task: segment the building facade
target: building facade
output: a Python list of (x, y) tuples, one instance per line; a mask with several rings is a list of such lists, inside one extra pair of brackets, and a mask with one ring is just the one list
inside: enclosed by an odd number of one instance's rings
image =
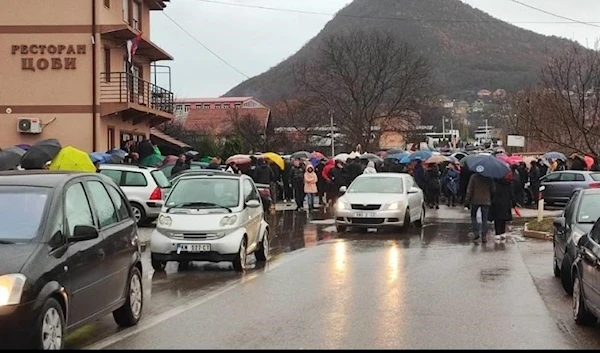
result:
[(150, 41), (150, 11), (165, 9), (167, 0), (2, 0), (3, 10), (0, 14), (0, 123), (0, 148), (22, 143), (31, 144), (41, 139), (56, 138), (64, 145), (71, 145), (86, 151), (103, 151), (120, 147), (125, 140), (149, 138), (151, 127), (173, 120), (173, 93), (151, 83), (151, 63), (162, 60), (172, 60), (171, 56)]

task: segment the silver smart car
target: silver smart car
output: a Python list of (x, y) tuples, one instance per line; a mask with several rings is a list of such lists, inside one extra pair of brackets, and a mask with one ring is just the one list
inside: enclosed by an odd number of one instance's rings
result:
[(269, 225), (264, 219), (263, 209), (260, 195), (252, 179), (248, 176), (216, 172), (212, 174), (182, 176), (173, 186), (158, 218), (156, 229), (152, 232), (151, 247), (151, 260), (154, 270), (163, 270), (168, 261), (186, 262), (193, 261), (207, 261), (212, 262), (231, 261), (235, 270), (245, 271), (247, 255), (254, 253), (257, 261), (267, 261), (269, 254)]

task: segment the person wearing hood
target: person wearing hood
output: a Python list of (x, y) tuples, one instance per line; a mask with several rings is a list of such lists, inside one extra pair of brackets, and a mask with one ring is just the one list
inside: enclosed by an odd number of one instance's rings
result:
[(318, 192), (317, 184), (318, 182), (318, 177), (312, 165), (308, 165), (304, 174), (304, 193), (306, 194), (308, 206), (309, 211), (313, 211), (314, 207), (314, 202), (315, 196)]
[(275, 180), (275, 175), (273, 171), (269, 165), (268, 165), (264, 159), (261, 158), (257, 160), (257, 165), (254, 173), (253, 174), (253, 179), (256, 184), (260, 184), (271, 185), (271, 182)]
[[(329, 174), (331, 170), (335, 167), (335, 161), (332, 157), (326, 164), (323, 168), (322, 173), (321, 171), (321, 176), (324, 181), (325, 185), (324, 187), (325, 191), (325, 197), (327, 201), (328, 204), (329, 204), (332, 198), (333, 192), (333, 182), (330, 177)], [(333, 206), (333, 204), (328, 205), (330, 206)]]
[(491, 205), (489, 213), (489, 220), (494, 222), (495, 230), (495, 240), (502, 240), (506, 238), (506, 223), (512, 220), (512, 208), (516, 206), (516, 201), (511, 184), (513, 181), (513, 172), (511, 171), (506, 174), (504, 178), (499, 180), (495, 181), (495, 190), (491, 199)]
[(367, 165), (367, 166), (363, 172), (363, 174), (376, 174), (377, 172), (376, 168), (375, 170), (375, 165), (373, 161), (369, 161)]
[(182, 171), (187, 169), (186, 166), (186, 156), (183, 154), (181, 154), (175, 164), (171, 171), (171, 175), (174, 176)]

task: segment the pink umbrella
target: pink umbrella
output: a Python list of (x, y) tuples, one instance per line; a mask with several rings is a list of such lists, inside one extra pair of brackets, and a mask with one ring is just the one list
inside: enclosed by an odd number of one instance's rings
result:
[(249, 155), (238, 154), (230, 157), (226, 160), (226, 164), (233, 162), (238, 165), (247, 164), (251, 163), (251, 159)]
[(497, 158), (504, 162), (508, 164), (510, 164), (510, 158), (505, 154), (497, 154), (496, 157)]
[(380, 151), (376, 154), (381, 158), (385, 158), (387, 155), (387, 151)]
[(592, 167), (594, 163), (594, 159), (593, 158), (589, 156), (585, 156), (584, 159), (585, 162), (589, 170), (590, 168), (591, 170), (591, 166)]
[(318, 159), (322, 159), (326, 158), (325, 155), (320, 152), (316, 151), (314, 151), (311, 153), (311, 157)]
[(514, 156), (515, 155), (508, 157), (509, 163), (509, 164), (513, 165), (514, 164), (519, 164), (524, 161), (522, 156)]
[(174, 155), (167, 155), (163, 161), (163, 165), (172, 164), (176, 163), (179, 157)]

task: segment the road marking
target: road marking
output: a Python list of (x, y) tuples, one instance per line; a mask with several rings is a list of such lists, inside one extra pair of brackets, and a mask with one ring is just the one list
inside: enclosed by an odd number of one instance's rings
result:
[(137, 326), (124, 330), (93, 344), (83, 348), (90, 350), (98, 350), (106, 348), (125, 339), (155, 326), (164, 321), (188, 311), (230, 291), (239, 286), (260, 277), (262, 273), (266, 273), (271, 271), (303, 254), (307, 249), (301, 249), (294, 252), (294, 254), (274, 263), (267, 263), (266, 268), (262, 271), (254, 272), (244, 276), (233, 283), (220, 290), (197, 299), (153, 317), (147, 320), (141, 321)]

